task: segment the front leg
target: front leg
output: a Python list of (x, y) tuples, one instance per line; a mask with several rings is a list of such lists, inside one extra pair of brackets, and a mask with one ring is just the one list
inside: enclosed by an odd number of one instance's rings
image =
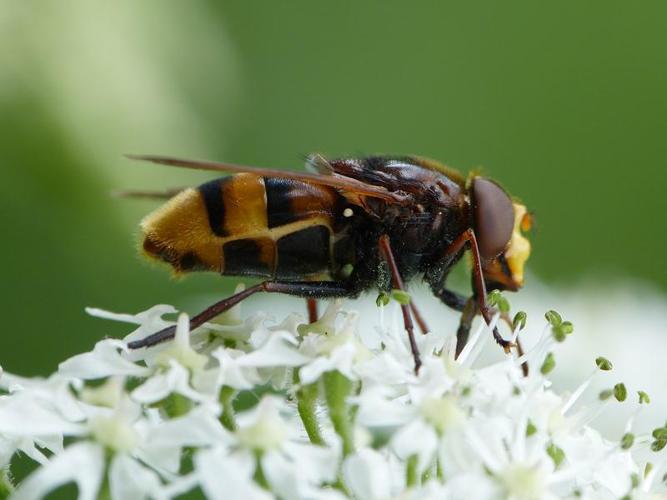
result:
[[(483, 274), (481, 262), (481, 258), (475, 234), (472, 229), (468, 229), (458, 236), (445, 252), (445, 257), (452, 258), (457, 255), (466, 244), (468, 244), (473, 258), (473, 284), (474, 292), (473, 297), (475, 297), (477, 302), (477, 308), (489, 326), (493, 318), (494, 309), (488, 306), (486, 299), (486, 287)], [(497, 328), (494, 326), (493, 331), (494, 340), (508, 353), (513, 344), (507, 341), (502, 338)]]

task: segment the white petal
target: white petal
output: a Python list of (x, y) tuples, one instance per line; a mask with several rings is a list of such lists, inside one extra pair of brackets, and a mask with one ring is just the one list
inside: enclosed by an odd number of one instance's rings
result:
[(292, 441), (284, 444), (283, 451), (290, 456), (303, 477), (314, 483), (327, 482), (333, 482), (336, 477), (337, 465), (340, 457), (338, 451), (330, 447), (325, 447), (313, 445), (306, 443)]
[(174, 313), (178, 311), (172, 306), (163, 304), (154, 306), (147, 310), (134, 315), (131, 314), (117, 313), (112, 312), (101, 309), (89, 307), (85, 308), (86, 313), (95, 317), (117, 321), (138, 324), (151, 323), (165, 314)]
[[(42, 451), (35, 446), (35, 442), (31, 439), (27, 438), (22, 438), (17, 444), (17, 448), (39, 464), (44, 465), (48, 463), (48, 459)], [(49, 446), (47, 447), (55, 453), (62, 452), (63, 437), (57, 435), (56, 440), (57, 444)]]
[(220, 386), (228, 386), (239, 390), (250, 389), (259, 383), (259, 377), (254, 367), (241, 366), (238, 361), (245, 354), (240, 351), (228, 349), (218, 348), (211, 355), (219, 361), (219, 370), (217, 382)]
[(183, 416), (165, 421), (148, 429), (146, 435), (147, 447), (182, 447), (186, 446), (197, 447), (207, 447), (232, 442), (232, 438), (228, 431), (223, 427), (215, 414), (205, 407), (198, 407)]
[(369, 389), (365, 390), (358, 396), (349, 399), (358, 404), (357, 421), (362, 424), (371, 427), (389, 427), (401, 425), (408, 422), (413, 416), (417, 414), (417, 408), (402, 402), (392, 397), (392, 391), (384, 386), (376, 386)]
[(49, 463), (39, 468), (24, 480), (12, 496), (12, 500), (32, 500), (45, 497), (51, 491), (62, 485), (72, 482), (77, 483), (79, 500), (93, 500), (97, 498), (104, 470), (104, 453), (102, 447), (89, 442), (82, 442), (71, 445), (60, 454), (53, 457)]
[(482, 472), (476, 473), (462, 472), (447, 481), (446, 491), (448, 500), (467, 500), (471, 499), (480, 500), (497, 500), (505, 497), (504, 493), (499, 484), (494, 481), (486, 474)]
[(329, 356), (320, 356), (311, 362), (304, 366), (299, 371), (300, 379), (303, 384), (310, 384), (317, 380), (324, 373), (335, 370), (339, 371), (349, 379), (354, 380), (358, 379), (352, 368), (356, 350), (354, 344), (349, 342), (333, 350)]
[(309, 498), (307, 493), (313, 487), (325, 482), (331, 482), (335, 479), (338, 462), (338, 458), (332, 449), (303, 443), (285, 442), (280, 451), (268, 451), (262, 458), (262, 467), (273, 492), (284, 498)]
[(105, 339), (97, 343), (92, 352), (85, 353), (74, 356), (63, 362), (59, 366), (58, 373), (64, 376), (86, 379), (94, 379), (120, 375), (141, 377), (146, 376), (150, 373), (149, 369), (138, 365), (124, 358), (120, 352), (128, 350), (124, 342), (113, 339)]
[(371, 384), (393, 385), (404, 384), (413, 377), (413, 366), (400, 361), (389, 353), (385, 352), (380, 352), (370, 359), (356, 366), (355, 370), (364, 381), (364, 386)]
[(343, 465), (343, 472), (345, 483), (356, 498), (367, 500), (383, 500), (391, 497), (391, 473), (389, 465), (386, 459), (378, 452), (369, 448), (365, 448), (358, 451), (346, 459)]
[(253, 408), (237, 415), (238, 428), (235, 434), (242, 446), (253, 450), (257, 449), (268, 450), (280, 447), (289, 436), (290, 428), (280, 412), (285, 412), (287, 404), (275, 395), (264, 395), (258, 404)]
[(114, 456), (109, 469), (109, 479), (111, 495), (112, 500), (138, 499), (150, 497), (154, 498), (161, 488), (161, 483), (156, 473), (143, 466), (137, 461), (124, 454), (118, 454)]
[(394, 434), (391, 440), (391, 446), (399, 458), (405, 461), (412, 455), (418, 456), (418, 473), (423, 472), (426, 468), (432, 464), (438, 444), (438, 437), (432, 427), (428, 425), (420, 418), (416, 418), (409, 423)]
[(206, 497), (211, 500), (270, 500), (274, 497), (254, 483), (252, 479), (255, 466), (253, 457), (249, 454), (228, 455), (225, 451), (219, 448), (200, 451), (194, 457), (195, 468), (200, 480), (200, 485)]
[(298, 352), (296, 345), (296, 341), (291, 333), (285, 332), (273, 332), (259, 348), (238, 360), (239, 366), (263, 367), (286, 366), (299, 366), (311, 360)]
[(72, 392), (72, 388), (79, 389), (83, 384), (80, 380), (67, 377), (62, 377), (56, 373), (45, 379), (40, 377), (26, 378), (4, 372), (0, 380), (0, 387), (11, 393), (22, 393), (27, 397), (33, 398), (35, 402), (56, 410), (67, 420), (78, 421), (84, 418), (80, 403)]
[(148, 378), (146, 382), (135, 389), (131, 394), (132, 399), (140, 403), (149, 404), (160, 401), (172, 393), (177, 393), (182, 395), (193, 401), (199, 401), (203, 402), (211, 399), (212, 395), (200, 393), (190, 386), (190, 373), (182, 366), (173, 360), (166, 372), (162, 372)]
[(182, 449), (187, 446), (196, 447), (227, 446), (234, 441), (231, 435), (222, 427), (214, 411), (204, 404), (197, 407), (184, 416), (165, 421), (159, 420), (150, 423), (143, 421), (137, 424), (137, 428), (143, 437), (144, 444), (135, 453), (143, 461), (159, 471), (174, 474), (178, 472)]
[(40, 403), (28, 394), (17, 393), (0, 400), (0, 433), (13, 436), (25, 436), (29, 437), (63, 435), (83, 435), (86, 430), (84, 426), (66, 420), (52, 406)]

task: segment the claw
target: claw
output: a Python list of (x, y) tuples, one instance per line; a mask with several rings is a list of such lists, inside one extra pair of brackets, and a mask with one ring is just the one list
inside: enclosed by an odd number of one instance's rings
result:
[(493, 336), (496, 341), (503, 349), (506, 354), (509, 354), (511, 349), (517, 345), (514, 342), (508, 341), (502, 338), (497, 328), (493, 328)]

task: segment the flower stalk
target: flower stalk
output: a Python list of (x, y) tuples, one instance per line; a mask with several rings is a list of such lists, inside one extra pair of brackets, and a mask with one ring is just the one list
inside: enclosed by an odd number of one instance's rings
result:
[(230, 431), (234, 431), (237, 427), (235, 419), (235, 413), (233, 405), (233, 401), (236, 396), (238, 391), (228, 386), (223, 386), (220, 392), (220, 403), (222, 407), (222, 412), (220, 417), (220, 421), (225, 428)]
[(352, 390), (352, 382), (338, 371), (331, 371), (323, 374), (323, 379), (325, 399), (328, 406), (329, 414), (334, 430), (342, 440), (343, 450), (343, 457), (346, 457), (354, 451), (353, 432), (353, 425), (350, 418), (350, 412), (346, 401)]
[(318, 384), (308, 384), (306, 385), (300, 385), (296, 391), (298, 412), (306, 432), (311, 443), (320, 446), (325, 446), (325, 441), (321, 434), (320, 428), (316, 413), (318, 394)]

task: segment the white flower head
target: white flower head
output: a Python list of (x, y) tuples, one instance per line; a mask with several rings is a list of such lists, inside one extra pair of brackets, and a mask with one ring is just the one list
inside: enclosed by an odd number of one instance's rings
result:
[[(649, 498), (665, 491), (660, 481), (666, 470), (667, 427), (634, 435), (636, 409), (624, 429), (623, 439), (606, 440), (592, 425), (599, 412), (612, 410), (610, 394), (622, 402), (628, 395), (621, 383), (589, 409), (581, 403), (594, 378), (603, 376), (599, 366), (569, 394), (554, 389), (548, 378), (548, 354), (558, 347), (549, 324), (523, 356), (510, 355), (480, 367), (482, 347), (492, 341), (489, 327), (481, 321), (459, 356), (455, 358), (455, 336), (442, 331), (416, 336), (423, 363), (418, 373), (397, 309), (394, 323), (380, 321), (379, 327), (360, 333), (359, 313), (343, 311), (341, 301), (333, 301), (319, 321), (308, 325), (296, 314), (274, 323), (264, 313), (242, 320), (239, 309), (191, 331), (187, 314), (177, 316), (175, 338), (149, 349), (129, 350), (126, 341), (140, 339), (172, 324), (161, 316), (178, 312), (172, 306), (157, 306), (134, 316), (89, 309), (94, 316), (139, 325), (124, 341), (108, 339), (98, 342), (91, 351), (63, 361), (56, 373), (46, 378), (26, 378), (2, 372), (0, 383), (0, 467), (7, 467), (21, 451), (40, 465), (19, 484), (12, 498), (40, 498), (67, 482), (77, 484), (80, 498), (173, 498), (197, 488), (209, 499), (255, 499), (284, 498), (325, 500), (356, 499), (454, 499)], [(527, 359), (531, 369), (526, 377), (521, 367)], [(10, 480), (6, 473), (0, 477), (0, 489)]]

